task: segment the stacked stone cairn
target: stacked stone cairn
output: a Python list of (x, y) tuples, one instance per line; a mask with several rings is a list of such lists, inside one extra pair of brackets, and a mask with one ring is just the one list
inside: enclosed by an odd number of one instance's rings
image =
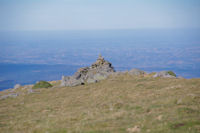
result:
[(115, 72), (114, 68), (113, 68), (111, 63), (107, 61), (100, 55), (99, 54), (99, 58), (95, 61), (97, 62), (94, 63), (89, 67), (80, 68), (73, 76), (62, 76), (61, 85), (62, 86), (73, 86), (82, 85), (86, 83), (95, 83), (101, 80), (102, 80), (106, 79), (109, 75)]

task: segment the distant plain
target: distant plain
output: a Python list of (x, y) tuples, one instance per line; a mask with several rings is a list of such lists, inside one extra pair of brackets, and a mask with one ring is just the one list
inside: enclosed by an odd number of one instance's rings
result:
[(200, 29), (180, 29), (172, 30), (158, 29), (156, 30), (151, 29), (147, 30), (108, 30), (88, 31), (84, 30), (80, 31), (14, 31), (0, 32), (0, 90), (13, 87), (13, 85), (17, 83), (23, 84), (32, 84), (39, 80), (60, 80), (62, 75), (72, 75), (79, 67), (88, 66), (95, 61), (100, 52), (108, 61), (110, 61), (116, 69), (121, 71), (128, 70), (132, 68), (136, 68), (144, 70), (148, 72), (166, 70), (172, 70), (179, 76), (186, 78), (195, 78), (200, 77)]

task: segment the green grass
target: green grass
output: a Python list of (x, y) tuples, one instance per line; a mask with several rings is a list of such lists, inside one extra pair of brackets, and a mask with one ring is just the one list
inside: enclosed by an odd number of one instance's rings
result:
[[(60, 82), (58, 81), (53, 83), (53, 80), (51, 83), (55, 85), (53, 89), (47, 89), (43, 88), (39, 89), (34, 89), (35, 93), (28, 93), (28, 89), (21, 88), (13, 90), (20, 95), (15, 98), (11, 98), (0, 100), (0, 132), (7, 133), (87, 133), (128, 133), (129, 130), (135, 130), (135, 126), (139, 128), (138, 132), (143, 133), (200, 133), (200, 87), (200, 79), (180, 79), (162, 78), (140, 77), (134, 77), (125, 73), (124, 75), (110, 77), (103, 81), (93, 84), (87, 84), (82, 86), (70, 87), (56, 87)], [(11, 93), (9, 91), (1, 91), (0, 95)]]
[(32, 88), (33, 89), (44, 88), (48, 88), (53, 86), (49, 83), (45, 81), (39, 81), (39, 82), (35, 84)]
[(176, 74), (172, 71), (167, 71), (168, 74), (172, 76), (176, 77)]

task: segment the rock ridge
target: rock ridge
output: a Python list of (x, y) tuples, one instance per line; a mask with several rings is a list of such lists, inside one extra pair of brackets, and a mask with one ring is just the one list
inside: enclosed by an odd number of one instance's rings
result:
[(111, 63), (107, 61), (100, 55), (99, 55), (98, 59), (89, 67), (84, 67), (79, 69), (74, 75), (70, 76), (62, 76), (61, 85), (62, 86), (73, 86), (82, 85), (86, 83), (94, 83), (107, 78), (109, 75), (115, 72), (115, 70)]

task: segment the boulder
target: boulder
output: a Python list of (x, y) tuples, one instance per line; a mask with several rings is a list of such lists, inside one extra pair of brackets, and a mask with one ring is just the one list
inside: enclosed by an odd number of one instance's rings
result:
[(145, 72), (138, 69), (134, 69), (136, 68), (132, 69), (128, 72), (128, 74), (136, 76), (143, 75), (145, 74)]
[(94, 75), (88, 77), (87, 82), (88, 83), (95, 83), (102, 80), (106, 79), (108, 76), (109, 75), (98, 73)]
[(84, 84), (84, 81), (80, 79), (75, 76), (66, 76), (68, 77), (64, 76), (63, 75), (61, 82), (61, 86), (75, 86)]
[(107, 78), (111, 73), (115, 72), (114, 68), (113, 68), (111, 63), (107, 61), (100, 55), (98, 59), (97, 59), (95, 63), (94, 63), (89, 67), (85, 67), (81, 68), (72, 76), (63, 76), (61, 82), (61, 86), (73, 86), (82, 85), (87, 82), (88, 83), (95, 83), (99, 81)]
[(163, 71), (159, 72), (155, 72), (157, 73), (153, 76), (154, 78), (157, 77), (172, 78), (175, 78), (176, 76), (176, 74), (174, 72), (170, 71)]

